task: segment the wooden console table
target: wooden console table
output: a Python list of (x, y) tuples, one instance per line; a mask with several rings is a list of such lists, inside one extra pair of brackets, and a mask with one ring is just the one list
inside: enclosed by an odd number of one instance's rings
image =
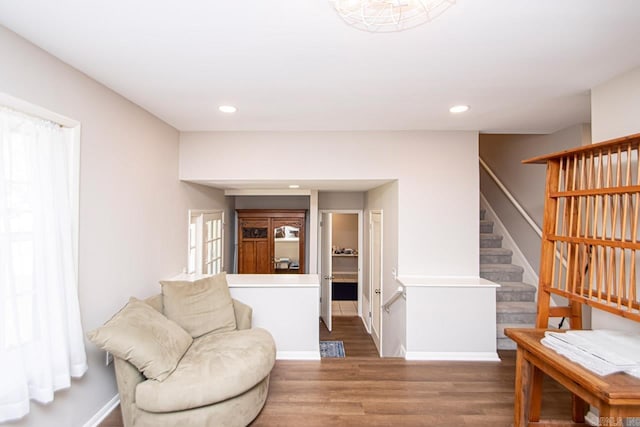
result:
[(532, 398), (534, 377), (545, 373), (574, 394), (574, 399), (578, 399), (578, 404), (573, 407), (581, 409), (573, 413), (574, 420), (565, 424), (553, 422), (553, 426), (565, 425), (569, 426), (584, 425), (583, 403), (585, 402), (598, 408), (600, 412), (601, 425), (614, 426), (623, 426), (619, 418), (640, 417), (640, 379), (623, 373), (614, 374), (604, 377), (593, 373), (543, 345), (540, 341), (544, 336), (545, 329), (506, 329), (505, 334), (517, 343), (516, 376), (514, 415), (514, 427), (520, 427), (534, 425), (552, 425), (540, 421), (540, 400)]
[[(542, 379), (545, 374), (556, 380), (573, 394), (572, 422), (559, 425), (584, 425), (586, 403), (600, 409), (600, 426), (622, 426), (621, 417), (640, 417), (640, 380), (626, 374), (617, 374), (601, 377), (568, 360), (540, 343), (551, 317), (568, 318), (571, 329), (582, 329), (582, 306), (586, 305), (640, 323), (640, 265), (638, 258), (640, 247), (640, 164), (636, 159), (640, 157), (640, 133), (534, 158), (523, 163), (547, 165), (538, 291), (537, 330), (508, 329), (505, 334), (517, 343), (515, 414), (515, 427), (534, 425), (551, 425), (539, 423), (542, 397)], [(551, 306), (552, 294), (566, 298), (567, 306)]]

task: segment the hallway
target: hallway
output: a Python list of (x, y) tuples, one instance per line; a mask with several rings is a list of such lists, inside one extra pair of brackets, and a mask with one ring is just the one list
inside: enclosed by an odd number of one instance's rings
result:
[(379, 355), (370, 335), (367, 332), (360, 317), (355, 316), (333, 316), (332, 321), (333, 331), (329, 332), (326, 326), (321, 319), (319, 323), (320, 331), (320, 341), (343, 341), (346, 358), (356, 357), (361, 358), (379, 358)]

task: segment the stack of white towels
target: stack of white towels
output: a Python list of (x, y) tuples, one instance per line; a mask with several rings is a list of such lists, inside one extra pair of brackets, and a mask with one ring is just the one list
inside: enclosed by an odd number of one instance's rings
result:
[(546, 332), (545, 337), (541, 340), (542, 344), (593, 372), (603, 376), (618, 372), (625, 372), (640, 379), (640, 335), (621, 331), (601, 330), (571, 330), (566, 332)]

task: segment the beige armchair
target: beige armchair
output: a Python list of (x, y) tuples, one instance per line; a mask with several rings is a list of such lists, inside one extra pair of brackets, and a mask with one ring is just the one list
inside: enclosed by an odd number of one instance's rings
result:
[[(123, 419), (125, 427), (160, 426), (246, 426), (258, 415), (266, 401), (270, 372), (275, 362), (275, 344), (270, 334), (265, 329), (251, 328), (252, 308), (233, 299), (237, 331), (207, 334), (195, 339), (178, 364), (177, 368), (163, 381), (148, 379), (134, 366), (121, 358), (115, 358), (115, 369)], [(144, 301), (159, 312), (163, 312), (163, 296), (159, 295)]]

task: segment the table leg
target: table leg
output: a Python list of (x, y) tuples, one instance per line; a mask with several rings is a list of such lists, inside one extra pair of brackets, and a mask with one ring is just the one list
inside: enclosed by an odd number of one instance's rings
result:
[(574, 394), (572, 394), (572, 420), (575, 422), (584, 423), (585, 421), (586, 403), (581, 398)]
[(525, 351), (518, 345), (516, 359), (515, 395), (514, 402), (514, 427), (524, 427), (528, 426), (529, 420), (530, 401), (531, 395), (533, 375), (534, 370), (532, 364), (524, 357)]
[(540, 421), (542, 401), (542, 393), (544, 374), (540, 369), (533, 367), (530, 402), (529, 421), (533, 421), (536, 422)]

